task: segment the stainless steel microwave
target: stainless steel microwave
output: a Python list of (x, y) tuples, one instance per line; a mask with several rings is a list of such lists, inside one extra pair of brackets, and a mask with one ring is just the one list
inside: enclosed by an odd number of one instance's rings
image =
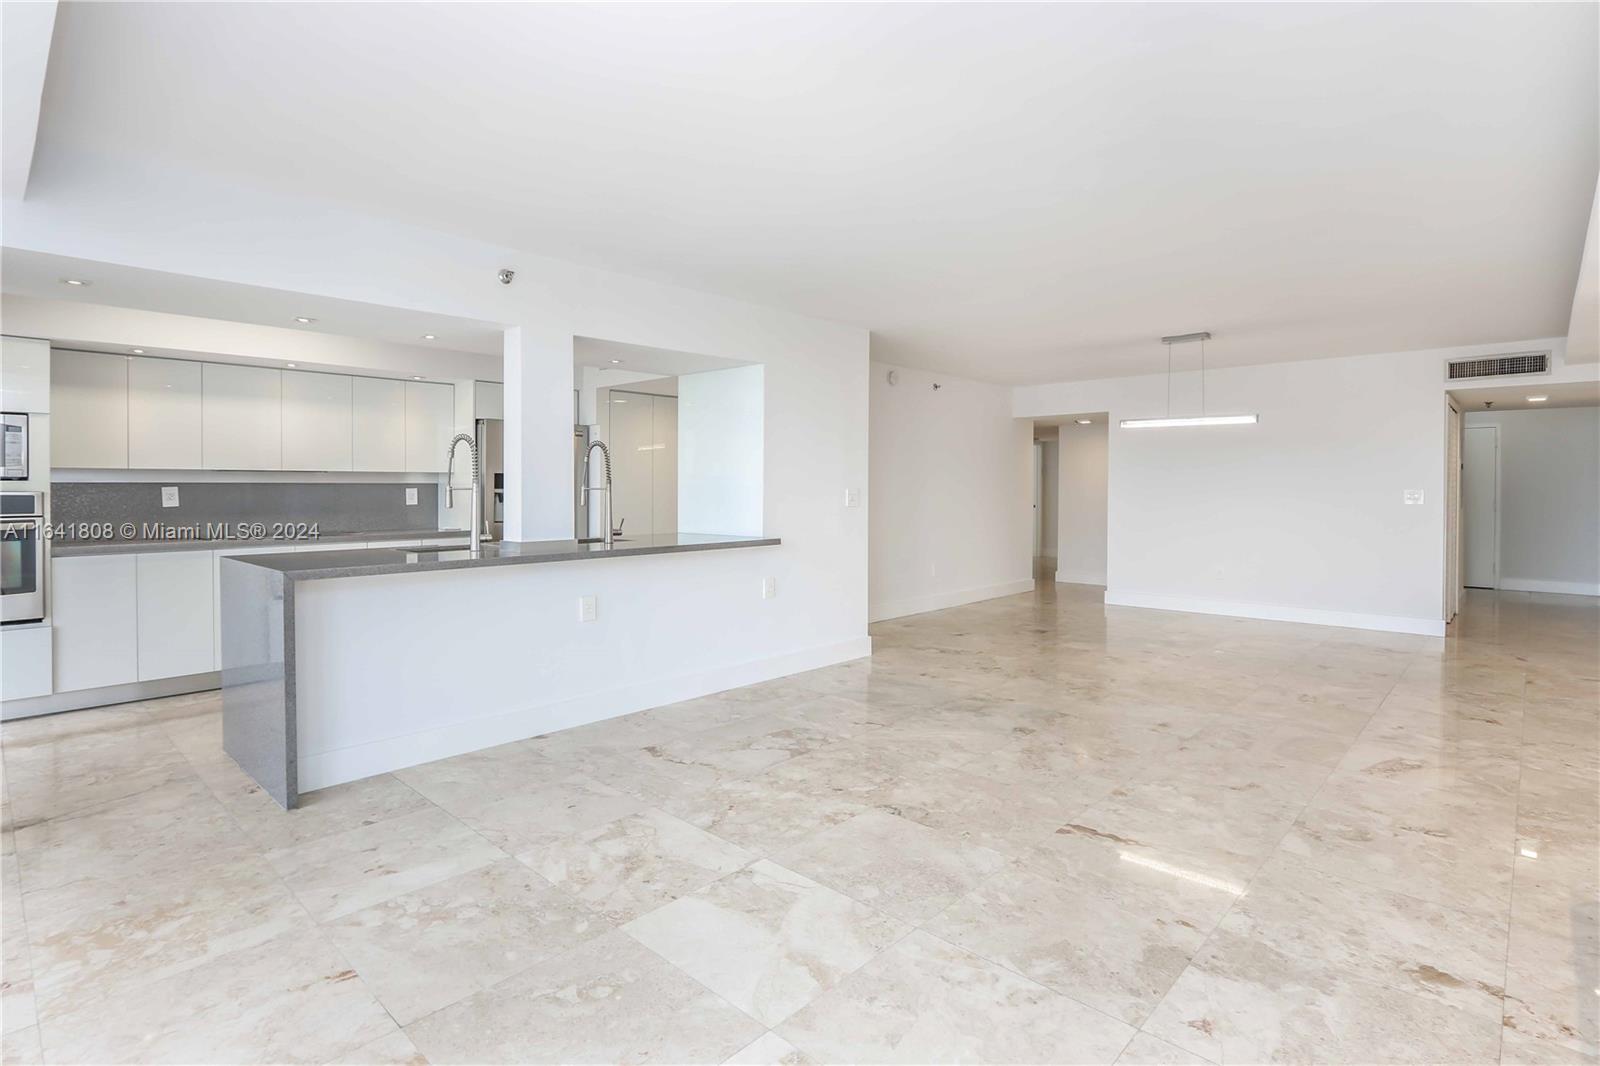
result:
[(45, 544), (42, 494), (30, 492), (0, 492), (0, 623), (10, 624), (41, 621), (45, 615)]
[(5, 412), (0, 414), (0, 449), (3, 453), (3, 480), (26, 480), (29, 476), (29, 414)]

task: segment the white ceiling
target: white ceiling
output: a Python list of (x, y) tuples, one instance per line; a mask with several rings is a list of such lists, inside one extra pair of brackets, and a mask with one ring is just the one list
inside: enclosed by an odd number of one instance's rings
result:
[[(68, 4), (59, 12), (38, 137), (39, 160), (83, 149), (156, 159), (555, 256), (860, 324), (873, 330), (875, 357), (992, 380), (1023, 383), (1159, 370), (1162, 334), (1211, 329), (1213, 366), (1565, 335), (1597, 171), (1596, 4), (1196, 5), (768, 5)], [(38, 166), (29, 198), (51, 194)]]

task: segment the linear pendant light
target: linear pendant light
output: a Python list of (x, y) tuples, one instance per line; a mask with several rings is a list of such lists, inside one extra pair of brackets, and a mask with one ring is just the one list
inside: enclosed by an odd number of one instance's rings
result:
[[(1119, 420), (1119, 427), (1124, 429), (1165, 428), (1254, 424), (1258, 422), (1258, 414), (1222, 415), (1206, 415), (1205, 410), (1205, 342), (1211, 338), (1210, 332), (1201, 332), (1169, 336), (1160, 339), (1167, 347), (1168, 360), (1167, 383), (1167, 413), (1166, 417), (1125, 419)], [(1171, 413), (1172, 373), (1172, 345), (1196, 341), (1200, 343), (1201, 391), (1201, 410), (1199, 415), (1173, 417)]]

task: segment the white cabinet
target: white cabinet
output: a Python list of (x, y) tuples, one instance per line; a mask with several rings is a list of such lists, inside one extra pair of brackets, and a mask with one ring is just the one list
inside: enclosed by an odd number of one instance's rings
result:
[(285, 370), (282, 374), (282, 425), (283, 469), (288, 470), (348, 471), (353, 469), (352, 380), (349, 376)]
[(504, 419), (504, 387), (502, 383), (496, 382), (474, 381), (474, 419)]
[(282, 371), (270, 368), (206, 363), (203, 376), (203, 439), (204, 467), (218, 470), (276, 470), (282, 468)]
[(145, 681), (209, 672), (214, 663), (213, 588), (212, 551), (172, 551), (136, 555), (138, 680)]
[(651, 455), (652, 461), (652, 509), (653, 533), (669, 533), (677, 531), (677, 397), (656, 396), (651, 399), (653, 435)]
[(18, 700), (51, 694), (53, 686), (52, 655), (52, 628), (43, 623), (25, 626), (10, 626), (0, 629), (0, 700)]
[(404, 471), (406, 467), (406, 420), (407, 410), (405, 382), (374, 378), (357, 377), (352, 380), (352, 407), (353, 469), (361, 471)]
[(222, 587), (221, 572), (222, 559), (227, 557), (293, 551), (291, 547), (280, 545), (218, 549), (210, 552), (212, 620), (211, 635), (211, 669), (220, 670), (222, 666), (221, 659), (221, 631), (222, 617), (221, 594)]
[(454, 391), (451, 385), (423, 382), (405, 382), (405, 470), (412, 472), (444, 472), (447, 468), (447, 448), (454, 431)]
[(50, 388), (51, 354), (49, 343), (41, 339), (8, 337), (0, 338), (0, 411), (18, 413), (43, 414), (50, 412)]
[(52, 393), (50, 426), (51, 466), (58, 468), (128, 468), (128, 357), (56, 349), (51, 356), (50, 367)]
[(58, 692), (130, 683), (138, 680), (138, 588), (135, 554), (58, 558), (53, 561), (50, 608), (54, 630), (54, 690)]
[(202, 364), (197, 362), (135, 357), (127, 360), (127, 446), (129, 467), (148, 469), (198, 469), (202, 463)]

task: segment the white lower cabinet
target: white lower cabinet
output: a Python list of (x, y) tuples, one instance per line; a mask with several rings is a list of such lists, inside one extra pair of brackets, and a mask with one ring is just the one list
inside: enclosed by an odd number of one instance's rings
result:
[(213, 668), (213, 569), (210, 551), (172, 551), (137, 555), (138, 678), (145, 681), (210, 672)]
[(0, 630), (0, 700), (17, 700), (48, 695), (53, 691), (52, 663), (53, 659), (52, 630), (48, 625), (36, 624), (23, 627), (7, 627)]
[(54, 689), (59, 692), (131, 683), (139, 680), (137, 555), (124, 554), (59, 558), (52, 563), (51, 612), (54, 631)]

